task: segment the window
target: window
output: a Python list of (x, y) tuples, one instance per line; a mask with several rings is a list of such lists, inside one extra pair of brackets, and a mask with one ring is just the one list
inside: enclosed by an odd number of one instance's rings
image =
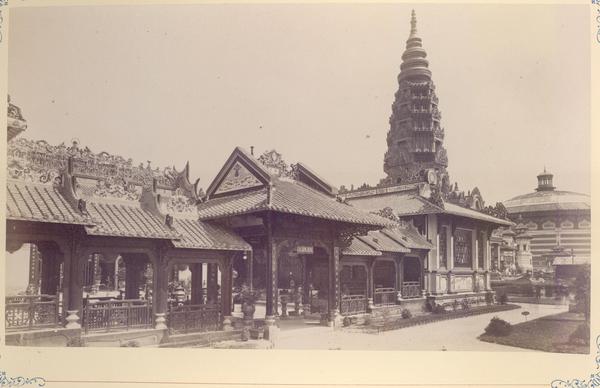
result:
[(542, 226), (543, 229), (555, 229), (556, 226), (554, 222), (548, 221), (546, 222), (544, 222)]
[(447, 267), (447, 226), (442, 226), (439, 231), (439, 263), (440, 267)]
[(472, 231), (463, 229), (456, 229), (454, 236), (454, 258), (455, 266), (460, 267), (472, 267)]

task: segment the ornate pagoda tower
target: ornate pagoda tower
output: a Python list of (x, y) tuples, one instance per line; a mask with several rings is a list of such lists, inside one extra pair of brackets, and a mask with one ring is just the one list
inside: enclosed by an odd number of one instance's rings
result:
[(388, 147), (384, 160), (384, 170), (387, 175), (385, 182), (389, 184), (409, 183), (426, 179), (428, 171), (435, 170), (437, 178), (446, 184), (448, 180), (446, 169), (448, 163), (446, 151), (443, 146), (444, 131), (440, 124), (441, 114), (438, 108), (438, 99), (435, 93), (435, 86), (432, 80), (421, 38), (417, 36), (417, 24), (415, 11), (412, 10), (411, 29), (402, 58), (401, 70), (398, 78), (399, 88), (395, 95), (395, 100), (392, 106), (392, 114), (390, 118), (390, 129), (387, 135), (387, 143)]

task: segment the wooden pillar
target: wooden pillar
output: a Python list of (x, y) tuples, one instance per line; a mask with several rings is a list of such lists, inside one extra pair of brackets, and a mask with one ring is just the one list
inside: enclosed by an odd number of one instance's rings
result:
[(373, 280), (373, 269), (375, 261), (375, 259), (372, 259), (372, 261), (367, 263), (367, 268), (366, 266), (367, 272), (367, 309), (369, 313), (374, 307), (373, 286), (374, 281)]
[(250, 251), (245, 252), (245, 253), (247, 260), (247, 284), (251, 291), (252, 289), (253, 291), (253, 280), (254, 276), (253, 259), (253, 253), (254, 252)]
[(397, 272), (397, 277), (398, 289), (397, 287), (398, 294), (398, 298), (401, 299), (402, 297), (402, 288), (404, 277), (403, 271), (404, 269), (404, 255), (403, 255), (398, 259)]
[(302, 255), (301, 257), (302, 263), (302, 278), (303, 304), (306, 304), (305, 305), (310, 303), (310, 283), (308, 265), (308, 260), (306, 255)]
[(163, 250), (159, 250), (158, 255), (152, 258), (153, 272), (153, 285), (152, 308), (155, 319), (155, 329), (167, 329), (166, 321), (166, 317), (168, 301), (168, 285), (169, 271), (168, 258)]
[(328, 306), (329, 320), (334, 326), (338, 325), (341, 318), (340, 311), (340, 278), (339, 274), (340, 270), (340, 248), (334, 241), (331, 247), (331, 255), (329, 259), (329, 301)]
[(233, 329), (231, 320), (232, 318), (232, 286), (233, 282), (232, 269), (233, 271), (232, 264), (233, 258), (227, 258), (222, 261), (221, 272), (221, 298), (222, 304), (223, 326), (223, 330), (227, 331)]
[(140, 273), (143, 267), (137, 257), (125, 257), (125, 266), (126, 270), (125, 279), (125, 299), (139, 299), (139, 283)]
[(266, 317), (274, 317), (277, 313), (277, 280), (277, 266), (276, 247), (273, 240), (272, 221), (272, 215), (270, 211), (267, 215), (267, 243), (266, 252), (267, 256), (266, 275)]
[(218, 267), (216, 263), (209, 263), (207, 266), (208, 275), (207, 273), (207, 304), (213, 304), (217, 303), (218, 297), (217, 283), (218, 271)]
[(81, 328), (81, 317), (83, 317), (83, 278), (84, 262), (87, 261), (87, 255), (82, 255), (82, 252), (72, 242), (70, 249), (64, 254), (65, 260), (65, 280), (67, 299), (62, 301), (67, 307), (66, 328)]
[(60, 276), (60, 259), (58, 250), (55, 248), (42, 248), (40, 251), (42, 259), (41, 266), (41, 276), (40, 293), (48, 295), (56, 295), (58, 291)]
[(30, 244), (29, 267), (29, 278), (27, 290), (27, 294), (34, 295), (40, 293), (41, 281), (40, 276), (41, 278), (41, 255), (36, 245), (34, 244)]
[(203, 267), (202, 263), (195, 263), (190, 265), (190, 270), (192, 274), (191, 281), (191, 304), (203, 304), (204, 299), (203, 290), (203, 283), (202, 285), (203, 277)]

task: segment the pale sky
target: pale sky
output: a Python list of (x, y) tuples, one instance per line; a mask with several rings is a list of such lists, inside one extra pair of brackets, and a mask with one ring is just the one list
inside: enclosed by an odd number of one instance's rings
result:
[(590, 101), (589, 7), (585, 5), (363, 5), (213, 5), (12, 8), (9, 23), (9, 92), (14, 103), (21, 107), (29, 126), (24, 136), (56, 144), (76, 138), (96, 152), (105, 151), (161, 167), (173, 165), (180, 170), (189, 159), (192, 178), (201, 178), (201, 187), (207, 187), (235, 146), (255, 146), (258, 153), (275, 148), (290, 162), (303, 161), (336, 186), (378, 182), (383, 176), (383, 158), (399, 68), (410, 26), (410, 9), (417, 11), (419, 35), (428, 54), (441, 109), (451, 179), (463, 189), (479, 187), (488, 205), (532, 190), (544, 165), (555, 174), (554, 183), (559, 189), (590, 193)]

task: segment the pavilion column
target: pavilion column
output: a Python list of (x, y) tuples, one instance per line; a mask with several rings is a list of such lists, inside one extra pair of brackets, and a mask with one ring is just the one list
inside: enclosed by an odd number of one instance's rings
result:
[(192, 274), (191, 279), (191, 304), (203, 304), (204, 297), (203, 292), (203, 283), (202, 285), (203, 277), (203, 267), (202, 263), (194, 263), (189, 266)]
[(228, 258), (228, 259), (223, 260), (223, 264), (221, 268), (221, 299), (222, 303), (223, 325), (223, 330), (228, 331), (233, 330), (232, 323), (232, 282), (233, 278), (232, 273), (232, 259)]
[(92, 292), (95, 293), (99, 291), (99, 287), (101, 282), (100, 256), (97, 254), (93, 254), (92, 257), (92, 263), (91, 261), (92, 269), (92, 285)]
[(57, 295), (60, 279), (60, 259), (58, 250), (53, 248), (46, 248), (40, 250), (42, 258), (41, 267), (41, 276), (40, 293), (48, 295)]
[(483, 262), (484, 276), (484, 287), (486, 291), (491, 291), (491, 277), (490, 273), (491, 261), (491, 248), (489, 239), (490, 235), (486, 232), (483, 236), (483, 246), (484, 252), (483, 250), (484, 258)]
[(340, 325), (341, 317), (339, 308), (340, 294), (340, 278), (339, 274), (340, 270), (340, 247), (333, 242), (331, 252), (331, 256), (329, 262), (329, 300), (328, 307), (329, 321), (334, 327)]
[(153, 261), (153, 286), (152, 307), (155, 319), (155, 329), (163, 330), (167, 329), (166, 318), (168, 299), (169, 261), (165, 253), (159, 250), (159, 254)]
[(375, 261), (374, 258), (369, 264), (368, 262), (366, 267), (367, 271), (367, 312), (371, 312), (374, 307), (373, 290), (373, 269)]
[(449, 239), (450, 244), (449, 249), (449, 256), (447, 259), (447, 267), (448, 271), (447, 278), (447, 291), (449, 294), (453, 292), (452, 285), (452, 272), (454, 268), (454, 232), (453, 234), (454, 229), (455, 228), (451, 227), (452, 232)]
[(276, 246), (273, 240), (272, 225), (272, 217), (270, 212), (267, 217), (267, 243), (266, 252), (267, 256), (266, 275), (266, 320), (270, 321), (274, 319), (275, 315), (277, 315), (277, 302), (278, 304), (277, 295), (278, 282), (277, 275), (277, 261)]
[(245, 253), (245, 254), (247, 258), (247, 284), (250, 290), (253, 290), (254, 270), (253, 261), (253, 251), (249, 251)]
[(27, 290), (27, 294), (31, 294), (34, 295), (40, 293), (41, 269), (40, 252), (35, 244), (30, 244), (29, 267), (29, 278)]
[(125, 266), (126, 270), (125, 279), (125, 299), (139, 299), (139, 286), (140, 272), (142, 271), (143, 267), (142, 263), (140, 263), (138, 258), (126, 257), (125, 260)]
[(310, 283), (308, 265), (307, 257), (304, 255), (301, 256), (302, 264), (302, 275), (303, 307), (306, 316), (310, 312)]
[(396, 276), (397, 288), (397, 295), (399, 301), (402, 297), (402, 287), (404, 279), (403, 273), (404, 265), (404, 254), (397, 262), (397, 272)]
[(207, 304), (216, 304), (218, 300), (218, 291), (217, 287), (218, 267), (216, 263), (207, 263)]
[(84, 255), (77, 247), (73, 246), (68, 252), (65, 252), (65, 282), (68, 294), (67, 301), (63, 300), (64, 305), (68, 305), (66, 321), (67, 321), (66, 328), (81, 328), (81, 317), (83, 317), (83, 278), (84, 264), (87, 260), (88, 255)]

